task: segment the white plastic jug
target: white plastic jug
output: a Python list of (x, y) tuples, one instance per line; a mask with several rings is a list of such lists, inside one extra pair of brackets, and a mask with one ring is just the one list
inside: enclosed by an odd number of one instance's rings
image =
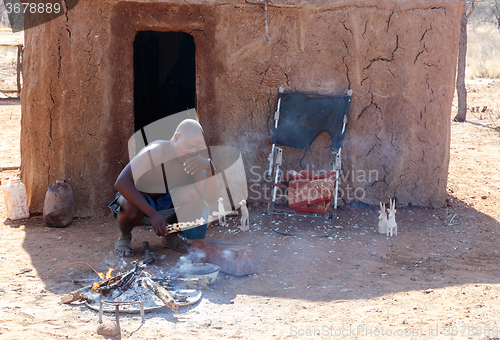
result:
[(18, 179), (10, 179), (9, 183), (4, 188), (4, 197), (6, 210), (7, 214), (7, 218), (14, 220), (24, 219), (29, 217), (29, 212), (27, 200), (27, 196), (26, 189), (23, 183)]

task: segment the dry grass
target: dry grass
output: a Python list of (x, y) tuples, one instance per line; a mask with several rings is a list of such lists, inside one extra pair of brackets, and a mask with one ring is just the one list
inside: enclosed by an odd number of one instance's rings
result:
[(467, 62), (468, 70), (473, 77), (490, 78), (500, 78), (500, 58), (498, 57), (500, 54), (500, 30), (492, 24), (479, 24), (477, 25), (468, 25), (468, 39)]

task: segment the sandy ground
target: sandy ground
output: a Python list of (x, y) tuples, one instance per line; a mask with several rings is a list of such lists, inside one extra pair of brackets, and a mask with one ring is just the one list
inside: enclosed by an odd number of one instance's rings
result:
[[(372, 339), (390, 336), (407, 339), (495, 339), (500, 338), (500, 279), (498, 273), (500, 230), (500, 110), (500, 81), (469, 80), (469, 104), (486, 112), (469, 112), (466, 123), (452, 123), (451, 156), (448, 189), (448, 206), (442, 209), (402, 208), (397, 210), (398, 236), (391, 238), (376, 233), (377, 207), (360, 208), (346, 207), (339, 212), (339, 227), (329, 238), (305, 238), (281, 236), (269, 231), (263, 211), (251, 210), (251, 231), (241, 233), (233, 219), (226, 228), (214, 224), (208, 231), (207, 238), (224, 239), (251, 246), (258, 257), (259, 269), (257, 274), (244, 277), (235, 277), (221, 273), (215, 283), (203, 292), (202, 300), (194, 306), (183, 308), (174, 313), (165, 309), (146, 313), (146, 323), (142, 324), (138, 315), (121, 315), (121, 332), (118, 339), (178, 339), (197, 338), (204, 339), (237, 338), (243, 339), (320, 338)], [(103, 273), (108, 267), (119, 268), (123, 263), (112, 253), (117, 234), (117, 223), (107, 216), (75, 220), (68, 228), (57, 229), (45, 227), (40, 215), (16, 222), (6, 219), (4, 206), (0, 204), (0, 259), (1, 265), (0, 296), (0, 339), (90, 339), (114, 338), (97, 335), (98, 315), (83, 304), (64, 305), (60, 301), (61, 296), (80, 287), (71, 280), (97, 278), (85, 264), (74, 264), (54, 275), (58, 270), (71, 263), (85, 261)], [(1, 139), (0, 152), (1, 166), (19, 164), (20, 105), (18, 101), (4, 101), (0, 102)], [(140, 227), (134, 230), (133, 246), (139, 259), (143, 258), (142, 241), (149, 241), (159, 262), (153, 271), (172, 267), (181, 254), (162, 248), (160, 240), (148, 228)], [(17, 175), (16, 171), (0, 172), (3, 189), (6, 177)], [(111, 320), (109, 313), (104, 319)]]

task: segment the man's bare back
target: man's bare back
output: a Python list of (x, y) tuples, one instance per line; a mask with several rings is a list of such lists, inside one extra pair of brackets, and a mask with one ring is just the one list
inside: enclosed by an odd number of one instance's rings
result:
[[(173, 188), (181, 186), (190, 175), (185, 171), (183, 162), (177, 158), (171, 149), (171, 141), (155, 141), (149, 145), (144, 149), (132, 160), (131, 165), (136, 187), (139, 191), (149, 195), (164, 194), (168, 191), (168, 187)], [(140, 166), (143, 164), (149, 165), (149, 167)], [(167, 188), (165, 188), (165, 180), (167, 181)], [(165, 178), (162, 172), (165, 171)], [(154, 167), (151, 166), (153, 163)]]

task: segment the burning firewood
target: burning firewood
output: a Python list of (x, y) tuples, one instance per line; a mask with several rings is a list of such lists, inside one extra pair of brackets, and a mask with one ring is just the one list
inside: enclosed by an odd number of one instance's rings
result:
[(72, 292), (62, 297), (62, 302), (68, 304), (77, 301), (83, 301), (92, 302), (91, 293), (94, 292), (98, 293), (103, 297), (110, 299), (116, 298), (129, 288), (136, 280), (141, 280), (147, 284), (147, 288), (151, 289), (165, 305), (173, 310), (185, 304), (178, 304), (177, 301), (183, 303), (187, 301), (185, 297), (174, 293), (175, 287), (183, 287), (189, 289), (207, 289), (207, 283), (204, 279), (193, 278), (151, 277), (145, 276), (144, 269), (148, 260), (143, 261), (133, 261), (134, 268), (124, 273), (120, 273), (112, 277), (109, 269), (105, 279), (92, 285), (88, 285)]
[(86, 300), (86, 296), (83, 294), (87, 291), (91, 289), (91, 285), (88, 286), (84, 287), (70, 293), (62, 297), (61, 300), (63, 303), (67, 304), (71, 303), (75, 301), (82, 301)]
[[(174, 287), (186, 289), (201, 290), (207, 290), (207, 284), (206, 280), (197, 278), (177, 278), (149, 277), (149, 279), (166, 289), (173, 289)], [(88, 285), (86, 286), (74, 291), (67, 294), (61, 298), (61, 302), (68, 304), (77, 301), (86, 301), (90, 302), (91, 299), (87, 296), (87, 293), (90, 292), (93, 285)], [(182, 296), (179, 296), (173, 293), (170, 294), (181, 300), (182, 300)], [(113, 288), (119, 288), (116, 284)]]
[[(97, 273), (102, 280), (74, 291), (62, 297), (62, 302), (67, 304), (77, 301), (85, 301), (90, 308), (92, 308), (91, 304), (97, 301), (104, 302), (97, 296), (99, 295), (106, 299), (105, 301), (112, 301), (119, 297), (130, 287), (134, 284), (139, 284), (142, 282), (143, 287), (153, 292), (156, 297), (162, 301), (164, 305), (175, 312), (181, 307), (188, 305), (194, 301), (192, 298), (188, 300), (185, 295), (177, 294), (176, 289), (184, 287), (190, 289), (207, 289), (207, 281), (200, 279), (169, 277), (152, 277), (145, 269), (147, 264), (152, 264), (155, 260), (153, 253), (149, 249), (149, 244), (145, 241), (143, 245), (146, 255), (144, 261), (133, 261), (134, 268), (126, 272), (111, 276), (113, 270), (111, 267), (106, 274)], [(174, 225), (174, 227), (180, 227), (203, 224), (205, 220), (201, 219), (193, 223), (178, 225)], [(201, 298), (201, 292), (199, 292), (197, 299)]]
[(112, 269), (108, 270), (107, 277), (105, 280), (87, 286), (72, 292), (62, 297), (62, 303), (70, 303), (78, 300), (81, 301), (91, 301), (87, 294), (90, 291), (95, 291), (104, 297), (109, 297), (111, 292), (115, 292), (118, 287), (122, 291), (126, 291), (133, 281), (141, 275), (142, 269), (145, 265), (134, 261), (134, 268), (127, 272), (115, 276), (111, 276)]
[(170, 308), (173, 312), (176, 312), (179, 308), (180, 306), (164, 287), (163, 287), (157, 283), (146, 277), (143, 281), (147, 288), (151, 289), (160, 300), (164, 303), (166, 307)]
[(135, 262), (135, 268), (123, 274), (119, 274), (115, 276), (110, 277), (103, 281), (94, 283), (90, 290), (95, 290), (100, 293), (104, 297), (108, 297), (110, 293), (117, 288), (119, 288), (123, 291), (126, 291), (134, 281), (137, 278), (141, 275), (142, 270), (140, 269), (143, 267)]

